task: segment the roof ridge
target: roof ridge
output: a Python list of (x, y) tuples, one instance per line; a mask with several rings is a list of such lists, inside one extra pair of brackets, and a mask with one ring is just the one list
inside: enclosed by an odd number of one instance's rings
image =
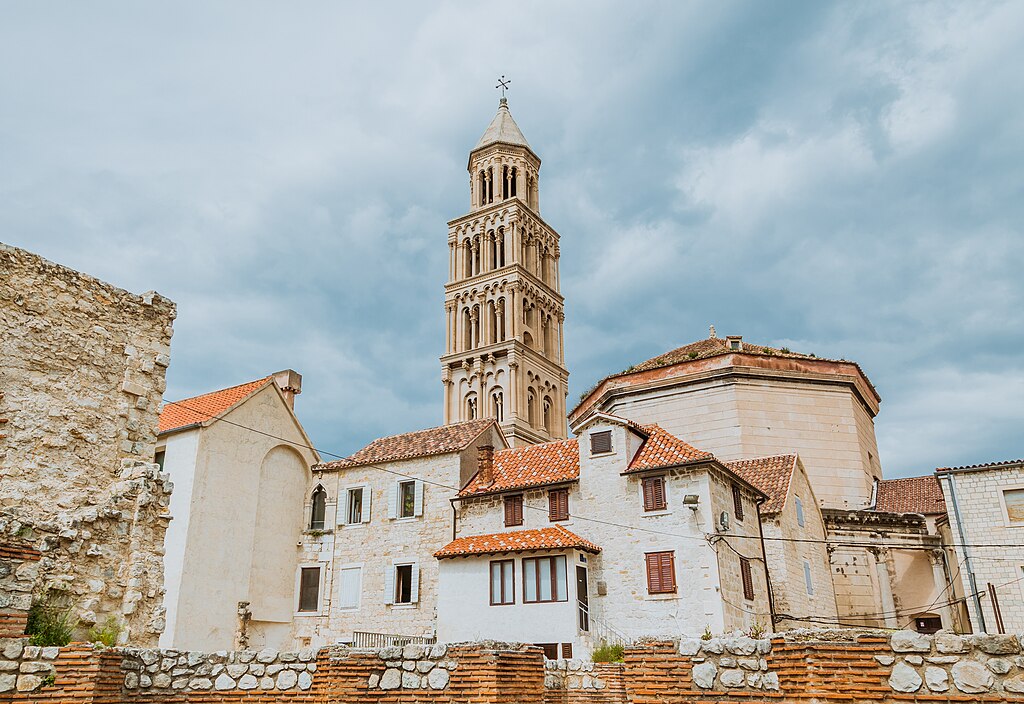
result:
[(165, 404), (180, 404), (191, 399), (195, 399), (236, 389), (253, 384), (269, 381), (273, 379), (273, 374), (268, 376), (251, 380), (230, 386), (194, 395), (173, 401), (166, 401)]

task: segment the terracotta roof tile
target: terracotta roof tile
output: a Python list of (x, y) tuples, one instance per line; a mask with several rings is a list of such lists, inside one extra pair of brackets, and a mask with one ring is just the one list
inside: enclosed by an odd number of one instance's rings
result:
[(580, 537), (561, 526), (556, 526), (539, 529), (518, 531), (458, 538), (436, 552), (434, 556), (439, 559), (467, 556), (555, 549), (577, 548), (595, 554), (601, 551), (600, 547)]
[(630, 473), (675, 466), (703, 460), (711, 460), (715, 459), (712, 453), (700, 450), (671, 434), (656, 424), (640, 426), (648, 436), (624, 473)]
[(916, 477), (882, 480), (878, 482), (875, 505), (875, 510), (896, 513), (916, 513), (930, 515), (947, 513), (943, 493), (937, 479), (934, 475)]
[(494, 453), (493, 464), (493, 483), (487, 487), (483, 485), (478, 474), (474, 476), (459, 495), (466, 496), (539, 486), (566, 481), (574, 481), (579, 479), (580, 465), (578, 443), (576, 438), (502, 450)]
[(768, 499), (761, 507), (762, 514), (768, 515), (777, 513), (784, 508), (798, 457), (794, 454), (781, 455), (726, 462), (724, 464), (742, 478), (766, 494)]
[(1007, 466), (1024, 464), (1024, 459), (1017, 459), (1013, 460), (1008, 460), (986, 463), (967, 465), (955, 467), (950, 467), (938, 468), (936, 472), (944, 472), (979, 469), (996, 469)]
[[(623, 373), (629, 373), (663, 367), (696, 359), (737, 352), (737, 350), (730, 349), (727, 339), (715, 337), (697, 341), (683, 346), (649, 359), (634, 366)], [(816, 359), (813, 355), (789, 352), (767, 346), (741, 341), (741, 352), (747, 354), (757, 354), (806, 359)]]
[(161, 411), (157, 431), (160, 434), (210, 420), (216, 417), (271, 381), (272, 377), (268, 377), (175, 402), (167, 402)]
[(386, 437), (375, 440), (349, 457), (318, 465), (317, 469), (340, 469), (374, 463), (385, 462), (450, 453), (463, 450), (487, 428), (496, 422), (492, 419), (479, 419)]

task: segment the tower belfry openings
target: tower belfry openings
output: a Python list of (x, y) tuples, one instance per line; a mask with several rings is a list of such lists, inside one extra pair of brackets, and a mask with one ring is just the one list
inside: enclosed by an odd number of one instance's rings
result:
[(446, 347), (441, 359), (445, 423), (488, 417), (496, 418), (513, 446), (566, 438), (566, 399), (568, 372), (564, 366), (563, 299), (559, 291), (559, 234), (540, 218), (538, 178), (541, 162), (514, 121), (503, 96), (495, 116), (469, 155), (470, 213), (449, 222), (450, 273), (445, 287)]

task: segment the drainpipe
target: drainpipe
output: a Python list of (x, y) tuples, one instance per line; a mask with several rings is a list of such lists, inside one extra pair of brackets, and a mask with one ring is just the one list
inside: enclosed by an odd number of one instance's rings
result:
[(971, 563), (970, 553), (964, 528), (962, 522), (957, 497), (954, 474), (950, 473), (944, 476), (949, 486), (957, 529), (964, 552), (964, 562), (967, 570), (970, 586), (982, 633), (987, 632), (985, 621), (975, 577)]
[(775, 633), (776, 619), (776, 614), (773, 590), (768, 565), (761, 515), (761, 507), (764, 502), (763, 498), (756, 502), (758, 517), (758, 522), (759, 536), (762, 553), (762, 562), (764, 567), (769, 605), (771, 628), (772, 632)]

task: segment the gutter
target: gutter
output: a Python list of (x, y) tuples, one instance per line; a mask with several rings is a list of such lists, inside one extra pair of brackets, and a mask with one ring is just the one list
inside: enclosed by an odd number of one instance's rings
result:
[(769, 612), (772, 632), (775, 633), (776, 621), (776, 613), (774, 596), (772, 584), (769, 572), (763, 528), (761, 509), (762, 504), (766, 501), (761, 497), (756, 503), (758, 518), (759, 537), (762, 553), (762, 562), (766, 579), (768, 602), (769, 600)]
[(982, 633), (987, 632), (984, 615), (982, 609), (975, 576), (971, 563), (970, 552), (959, 509), (954, 476), (952, 472), (944, 475), (948, 482), (958, 534), (964, 553), (964, 561), (967, 571), (974, 604), (978, 614), (979, 624)]

